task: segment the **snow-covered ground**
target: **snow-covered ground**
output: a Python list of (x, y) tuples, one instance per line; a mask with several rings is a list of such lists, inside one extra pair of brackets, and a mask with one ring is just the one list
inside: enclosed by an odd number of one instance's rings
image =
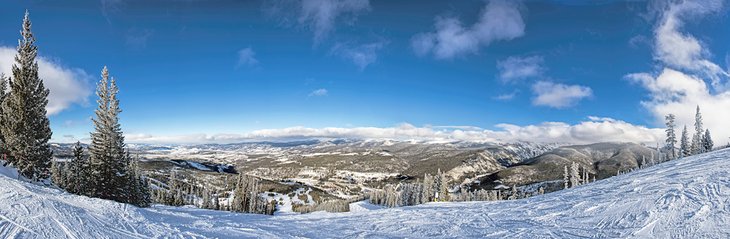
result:
[(0, 171), (0, 238), (146, 238), (150, 237), (195, 238), (375, 238), (399, 237), (420, 238), (430, 237), (443, 238), (614, 238), (636, 237), (671, 238), (730, 238), (730, 149), (668, 162), (656, 166), (567, 190), (521, 200), (492, 202), (434, 203), (410, 207), (373, 210), (378, 208), (361, 202), (355, 205), (356, 210), (348, 213), (328, 213), (320, 212), (303, 215), (272, 216), (239, 214), (190, 208), (159, 206), (143, 209), (108, 201), (70, 195), (53, 189), (21, 182), (6, 176), (7, 170)]

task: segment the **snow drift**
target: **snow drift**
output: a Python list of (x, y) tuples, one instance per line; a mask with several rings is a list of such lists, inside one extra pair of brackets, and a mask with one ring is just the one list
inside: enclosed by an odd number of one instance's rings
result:
[(0, 168), (0, 238), (147, 238), (151, 237), (198, 238), (278, 238), (302, 237), (311, 238), (331, 237), (356, 238), (413, 237), (546, 238), (623, 238), (627, 237), (686, 238), (730, 238), (730, 149), (672, 161), (641, 170), (567, 190), (515, 201), (449, 203), (432, 203), (416, 206), (391, 209), (378, 209), (374, 207), (364, 207), (359, 203), (357, 211), (346, 213), (315, 213), (303, 215), (274, 216), (239, 214), (190, 208), (159, 206), (143, 209), (108, 201), (72, 195), (56, 190), (19, 181), (6, 169)]

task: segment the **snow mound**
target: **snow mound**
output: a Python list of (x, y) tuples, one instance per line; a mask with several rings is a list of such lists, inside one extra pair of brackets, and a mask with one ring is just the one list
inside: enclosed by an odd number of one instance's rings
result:
[(142, 209), (109, 201), (72, 195), (53, 189), (22, 182), (0, 174), (0, 238), (146, 238), (150, 237), (201, 238), (383, 238), (393, 237), (424, 238), (428, 237), (473, 238), (623, 238), (630, 237), (647, 238), (730, 238), (730, 149), (707, 154), (671, 161), (652, 167), (567, 190), (521, 200), (491, 202), (436, 203), (400, 208), (372, 210), (369, 205), (357, 204), (355, 211), (346, 213), (330, 213), (318, 212), (309, 214), (273, 216), (240, 214), (183, 207), (158, 206)]

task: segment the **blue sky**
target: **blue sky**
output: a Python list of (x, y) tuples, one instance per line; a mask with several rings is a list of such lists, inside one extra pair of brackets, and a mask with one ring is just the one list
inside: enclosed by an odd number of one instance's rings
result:
[[(47, 66), (58, 68), (43, 78), (61, 93), (51, 96), (52, 105), (57, 102), (51, 116), (54, 140), (61, 142), (87, 138), (94, 107), (93, 87), (104, 64), (121, 87), (122, 125), (131, 142), (221, 142), (255, 138), (299, 136), (379, 136), (383, 130), (397, 136), (467, 139), (526, 140), (534, 137), (548, 141), (590, 142), (606, 133), (608, 139), (644, 142), (661, 141), (661, 120), (666, 112), (681, 115), (680, 122), (686, 124), (693, 115), (693, 105), (708, 105), (710, 122), (725, 105), (726, 57), (730, 50), (725, 1), (696, 1), (650, 2), (598, 1), (587, 5), (581, 1), (436, 1), (400, 2), (371, 0), (237, 1), (212, 1), (178, 0), (158, 1), (114, 0), (90, 1), (9, 1), (0, 10), (0, 47), (15, 47), (24, 10), (29, 9), (40, 52)], [(670, 77), (666, 69), (679, 71), (680, 76), (705, 82), (707, 90), (687, 99), (662, 98), (661, 76)], [(0, 69), (9, 68), (9, 60), (0, 61)], [(687, 90), (669, 87), (684, 96)], [(730, 133), (720, 132), (718, 137), (727, 138)], [(704, 62), (716, 66), (696, 67)], [(470, 137), (453, 135), (455, 130)], [(672, 78), (679, 87), (688, 87)], [(412, 134), (411, 130), (428, 132)]]

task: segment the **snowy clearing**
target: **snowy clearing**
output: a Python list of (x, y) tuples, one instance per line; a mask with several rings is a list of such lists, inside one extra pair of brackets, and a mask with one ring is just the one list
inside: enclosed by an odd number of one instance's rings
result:
[(515, 201), (447, 203), (433, 203), (409, 207), (373, 210), (378, 208), (361, 202), (355, 204), (356, 211), (345, 213), (330, 213), (320, 212), (303, 215), (289, 215), (273, 216), (242, 214), (182, 207), (157, 206), (144, 209), (108, 201), (76, 196), (53, 189), (21, 182), (6, 176), (9, 170), (0, 170), (0, 238), (140, 238), (159, 237), (190, 238), (380, 238), (399, 237), (422, 238), (426, 237), (471, 238), (621, 238), (629, 237), (682, 238), (730, 238), (730, 161), (730, 149), (668, 162), (656, 166), (589, 184), (577, 188)]

